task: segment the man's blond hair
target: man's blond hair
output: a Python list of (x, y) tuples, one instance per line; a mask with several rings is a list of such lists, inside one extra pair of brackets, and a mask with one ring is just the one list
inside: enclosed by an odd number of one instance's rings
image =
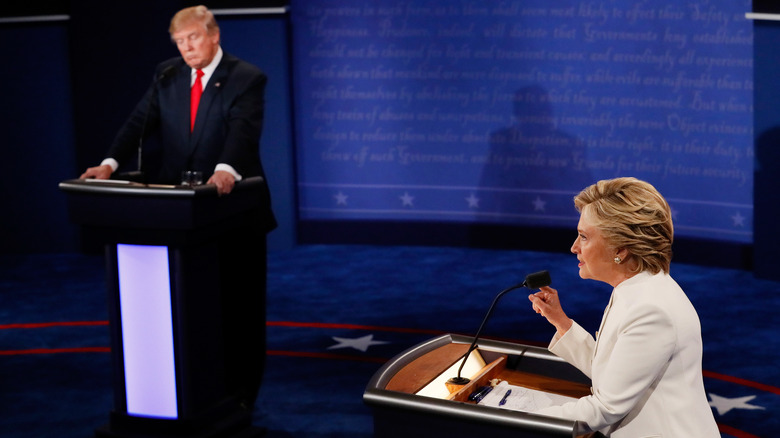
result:
[(175, 14), (170, 23), (169, 32), (171, 36), (179, 30), (193, 23), (202, 23), (209, 35), (213, 35), (215, 33), (219, 33), (219, 28), (213, 13), (206, 7), (202, 5), (190, 7), (181, 10)]

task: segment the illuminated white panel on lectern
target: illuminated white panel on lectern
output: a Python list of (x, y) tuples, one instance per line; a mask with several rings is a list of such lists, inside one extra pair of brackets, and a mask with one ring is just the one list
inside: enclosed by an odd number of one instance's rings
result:
[(117, 244), (117, 255), (125, 384), (128, 414), (143, 416), (174, 419), (178, 417), (175, 375), (168, 250), (166, 246), (152, 246)]

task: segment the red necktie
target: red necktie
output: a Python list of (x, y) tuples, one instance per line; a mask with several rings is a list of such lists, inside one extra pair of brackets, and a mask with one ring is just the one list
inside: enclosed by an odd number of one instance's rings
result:
[(193, 130), (198, 108), (200, 99), (203, 92), (203, 88), (201, 78), (205, 74), (200, 70), (196, 70), (196, 79), (192, 87), (191, 92), (191, 131)]

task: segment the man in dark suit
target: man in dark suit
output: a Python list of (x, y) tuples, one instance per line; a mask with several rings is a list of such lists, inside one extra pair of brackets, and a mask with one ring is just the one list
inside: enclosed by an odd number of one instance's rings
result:
[[(157, 65), (153, 83), (119, 131), (102, 163), (85, 171), (80, 178), (109, 179), (121, 164), (131, 160), (143, 137), (159, 134), (161, 156), (154, 175), (147, 175), (147, 180), (159, 183), (174, 184), (180, 182), (182, 172), (190, 170), (203, 172), (208, 184), (215, 184), (219, 195), (228, 195), (239, 181), (249, 177), (264, 176), (259, 155), (259, 141), (263, 125), (265, 74), (256, 67), (222, 51), (220, 44), (220, 31), (212, 13), (203, 5), (180, 10), (172, 19), (169, 32), (181, 55)], [(214, 250), (220, 254), (218, 260), (232, 260), (219, 264), (222, 314), (222, 327), (214, 327), (214, 332), (222, 333), (225, 340), (226, 387), (229, 394), (236, 394), (249, 410), (257, 395), (262, 375), (265, 353), (265, 234), (275, 227), (267, 186), (258, 208), (248, 219), (253, 225), (249, 234), (243, 229), (220, 239)], [(240, 280), (246, 272), (256, 273), (257, 284), (248, 284)]]
[[(130, 160), (137, 149), (142, 136), (147, 137), (155, 133), (159, 134), (162, 147), (161, 167), (157, 174), (148, 176), (156, 182), (167, 183), (179, 182), (182, 172), (188, 170), (202, 171), (208, 178), (207, 183), (216, 185), (220, 194), (229, 194), (235, 183), (246, 177), (262, 175), (258, 146), (263, 124), (265, 75), (256, 67), (222, 51), (220, 44), (220, 32), (212, 13), (203, 6), (180, 10), (171, 21), (170, 35), (182, 55), (157, 65), (154, 82), (118, 133), (109, 150), (108, 157), (100, 166), (90, 168), (80, 177), (106, 179), (118, 168), (119, 164)], [(191, 104), (193, 87), (200, 83), (201, 96), (193, 115)]]

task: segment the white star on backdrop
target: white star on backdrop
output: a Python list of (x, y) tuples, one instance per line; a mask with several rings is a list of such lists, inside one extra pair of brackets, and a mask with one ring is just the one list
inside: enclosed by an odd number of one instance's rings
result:
[(467, 201), (469, 209), (470, 208), (479, 208), (479, 198), (477, 198), (473, 193), (468, 197), (464, 199)]
[(414, 197), (408, 194), (408, 192), (406, 192), (401, 196), (399, 198), (402, 202), (402, 206), (408, 206), (412, 207), (413, 203)]
[(336, 201), (337, 206), (338, 205), (347, 205), (347, 198), (349, 197), (342, 192), (340, 191), (335, 195), (333, 196)]
[(733, 221), (735, 227), (744, 227), (745, 223), (745, 217), (744, 217), (738, 212), (736, 212), (731, 218)]
[(338, 344), (328, 347), (330, 349), (353, 348), (365, 353), (370, 346), (375, 345), (387, 344), (389, 342), (381, 341), (373, 341), (373, 333), (359, 338), (350, 338), (332, 337)]
[(534, 211), (545, 211), (546, 201), (541, 200), (538, 196), (537, 197), (533, 202), (534, 207)]
[(755, 395), (742, 397), (730, 398), (722, 397), (712, 393), (708, 393), (711, 399), (709, 403), (710, 406), (715, 408), (721, 416), (734, 409), (763, 410), (766, 408), (759, 406), (746, 403), (757, 397)]

